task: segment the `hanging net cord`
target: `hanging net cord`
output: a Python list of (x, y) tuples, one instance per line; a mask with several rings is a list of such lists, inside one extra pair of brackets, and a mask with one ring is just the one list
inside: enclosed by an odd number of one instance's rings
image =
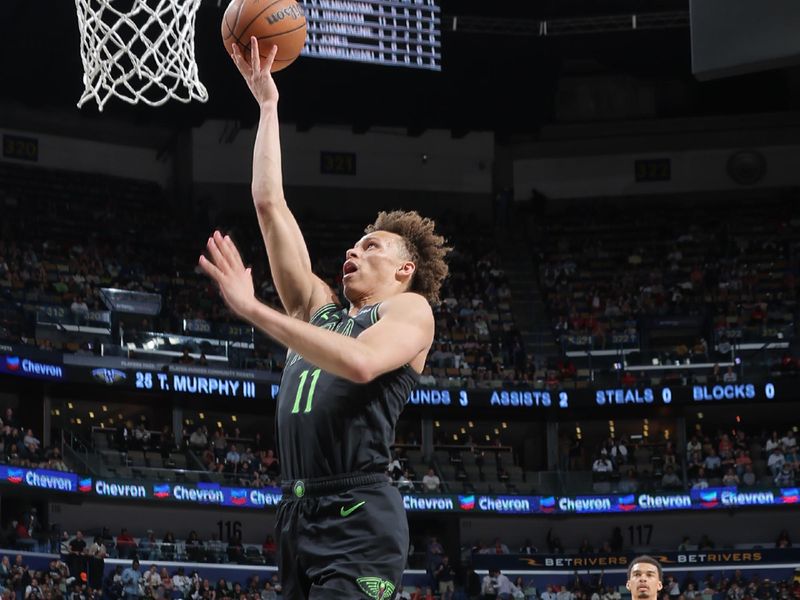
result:
[(79, 108), (92, 98), (97, 102), (99, 111), (113, 95), (131, 104), (142, 102), (151, 106), (160, 106), (171, 98), (186, 103), (193, 99), (205, 102), (208, 98), (207, 90), (199, 80), (194, 50), (195, 17), (201, 0), (131, 0), (126, 0), (129, 10), (119, 10), (112, 5), (120, 0), (75, 0), (78, 16), (81, 41), (80, 48), (84, 71), (84, 92), (78, 103)]

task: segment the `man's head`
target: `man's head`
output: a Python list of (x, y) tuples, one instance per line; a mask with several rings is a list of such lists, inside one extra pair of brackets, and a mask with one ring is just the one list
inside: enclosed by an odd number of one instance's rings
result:
[(628, 569), (628, 579), (625, 587), (631, 592), (632, 600), (655, 600), (658, 596), (658, 592), (662, 590), (663, 586), (662, 579), (663, 572), (660, 564), (657, 559), (647, 555), (641, 555), (633, 560)]
[(352, 303), (362, 297), (384, 291), (399, 293), (406, 291), (415, 292), (425, 297), (432, 304), (438, 304), (440, 287), (449, 271), (444, 258), (450, 250), (443, 237), (435, 233), (435, 222), (412, 211), (380, 212), (375, 222), (365, 228), (365, 235), (347, 252), (343, 270), (343, 285), (345, 295)]

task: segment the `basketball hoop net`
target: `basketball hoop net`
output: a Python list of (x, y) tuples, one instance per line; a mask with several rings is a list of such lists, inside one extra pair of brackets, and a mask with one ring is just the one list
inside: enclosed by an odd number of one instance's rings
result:
[(100, 112), (113, 95), (131, 104), (142, 102), (151, 106), (160, 106), (171, 98), (186, 103), (193, 99), (205, 102), (208, 98), (207, 90), (199, 80), (194, 50), (195, 18), (201, 0), (75, 0), (78, 16), (81, 42), (80, 48), (84, 71), (84, 92), (77, 105), (79, 108), (92, 99), (96, 101)]

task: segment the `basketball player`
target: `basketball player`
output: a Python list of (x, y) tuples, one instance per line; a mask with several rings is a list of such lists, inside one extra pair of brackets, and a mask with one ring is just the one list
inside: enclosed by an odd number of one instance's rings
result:
[(390, 600), (401, 580), (409, 545), (407, 520), (401, 497), (385, 475), (396, 423), (410, 393), (416, 385), (434, 336), (434, 321), (430, 303), (437, 303), (440, 286), (447, 273), (445, 240), (434, 232), (434, 223), (413, 212), (382, 213), (346, 254), (343, 266), (343, 290), (350, 307), (341, 308), (333, 291), (313, 273), (303, 236), (283, 196), (277, 107), (278, 92), (269, 71), (276, 52), (273, 48), (262, 67), (256, 40), (252, 38), (250, 67), (237, 47), (232, 56), (262, 110), (254, 150), (252, 193), (274, 281), (286, 315), (257, 301), (251, 277), (231, 239), (216, 231), (207, 244), (208, 257), (200, 257), (200, 267), (218, 284), (225, 303), (236, 314), (289, 348), (276, 408), (276, 435), (285, 494), (277, 512), (276, 533), (284, 597), (290, 600), (358, 599), (363, 598)]
[(661, 565), (657, 559), (647, 555), (642, 555), (635, 558), (631, 563), (628, 569), (628, 576), (626, 587), (630, 592), (632, 600), (658, 600), (659, 593), (663, 587), (663, 573)]

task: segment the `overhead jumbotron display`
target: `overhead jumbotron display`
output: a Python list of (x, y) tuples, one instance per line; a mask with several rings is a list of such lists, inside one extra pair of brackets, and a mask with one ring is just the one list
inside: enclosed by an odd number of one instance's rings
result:
[(305, 56), (440, 71), (441, 67), (441, 26), (440, 9), (434, 0), (302, 0), (308, 23), (306, 44), (301, 54)]

